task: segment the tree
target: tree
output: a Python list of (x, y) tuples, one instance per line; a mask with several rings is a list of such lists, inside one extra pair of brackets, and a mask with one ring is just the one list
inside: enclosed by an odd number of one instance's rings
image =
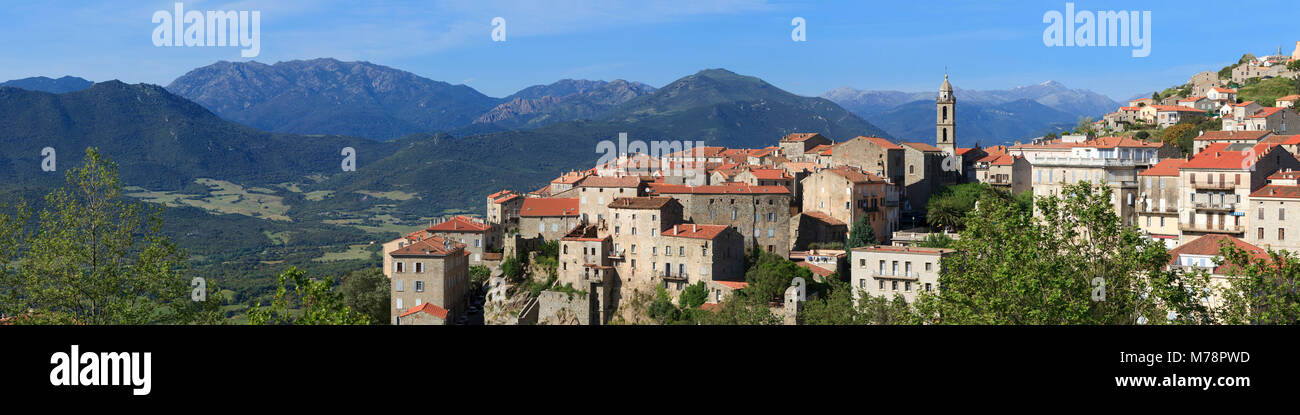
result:
[(46, 208), (39, 213), (35, 233), (27, 233), (23, 226), (30, 216), (25, 205), (20, 205), (15, 217), (0, 213), (0, 239), (5, 245), (0, 254), (0, 294), (0, 314), (19, 316), (23, 323), (88, 324), (193, 324), (221, 322), (219, 289), (214, 282), (194, 280), (185, 273), (186, 255), (162, 233), (161, 208), (151, 208), (124, 200), (116, 165), (93, 148), (87, 148), (83, 165), (66, 172), (66, 185), (45, 196)]
[(1177, 146), (1186, 153), (1191, 153), (1193, 149), (1193, 140), (1197, 135), (1197, 126), (1189, 123), (1179, 123), (1165, 129), (1161, 137), (1161, 141), (1168, 144)]
[(502, 272), (511, 283), (517, 283), (522, 282), (524, 274), (523, 266), (518, 258), (518, 255), (511, 255), (504, 260), (501, 266)]
[(679, 297), (679, 307), (682, 309), (694, 309), (699, 307), (707, 301), (708, 291), (706, 284), (702, 281), (700, 281), (695, 284), (689, 286), (684, 289)]
[(768, 306), (768, 301), (761, 295), (751, 295), (748, 288), (735, 291), (726, 301), (724, 301), (715, 312), (700, 312), (700, 323), (708, 325), (777, 325), (782, 323), (782, 319), (773, 314)]
[(350, 272), (344, 275), (339, 285), (339, 291), (343, 294), (345, 306), (367, 316), (371, 324), (386, 324), (391, 320), (390, 307), (390, 281), (379, 268), (369, 268)]
[(954, 245), (955, 241), (952, 237), (942, 233), (933, 233), (926, 236), (926, 238), (918, 244), (920, 247), (933, 248), (950, 248)]
[(1300, 324), (1300, 259), (1294, 254), (1269, 250), (1267, 255), (1255, 255), (1225, 241), (1220, 249), (1221, 263), (1228, 269), (1225, 273), (1232, 276), (1228, 285), (1222, 290), (1221, 297), (1224, 301), (1219, 310), (1224, 324)]
[(750, 286), (744, 289), (751, 296), (766, 299), (766, 301), (780, 301), (786, 289), (791, 286), (792, 278), (801, 277), (806, 282), (813, 282), (812, 273), (808, 268), (800, 267), (792, 261), (772, 253), (760, 252), (757, 261), (747, 270), (745, 277)]
[(670, 324), (678, 320), (682, 311), (673, 305), (669, 296), (663, 286), (656, 286), (656, 296), (647, 309), (647, 314), (653, 319), (660, 324)]
[(1149, 139), (1150, 137), (1150, 133), (1146, 131), (1138, 131), (1134, 136), (1136, 139), (1145, 141)]
[(491, 271), (488, 267), (479, 265), (469, 267), (470, 282), (471, 284), (471, 291), (476, 293), (483, 289), (484, 285), (488, 282), (491, 277)]
[(960, 223), (963, 215), (957, 201), (949, 199), (940, 198), (936, 199), (932, 199), (928, 204), (926, 215), (929, 224), (934, 228), (942, 230), (955, 229)]
[(1136, 229), (1123, 225), (1110, 204), (1111, 192), (1108, 186), (1085, 182), (1066, 186), (1061, 195), (1036, 199), (1038, 215), (1026, 212), (1006, 200), (988, 196), (981, 199), (978, 209), (965, 216), (966, 227), (956, 245), (960, 253), (943, 259), (938, 293), (923, 293), (915, 303), (916, 312), (932, 323), (975, 324), (1134, 324), (1143, 320), (1163, 322), (1170, 311), (1182, 316), (1176, 323), (1208, 323), (1208, 313), (1186, 294), (1204, 289), (1208, 281), (1165, 270), (1170, 258), (1162, 243), (1143, 237)]
[[(264, 308), (260, 302), (248, 311), (248, 321), (254, 325), (363, 325), (371, 323), (368, 316), (349, 307), (342, 293), (332, 291), (333, 278), (317, 279), (309, 278), (306, 272), (291, 267), (277, 277), (278, 284), (271, 304)], [(300, 313), (290, 307), (302, 308)], [(292, 282), (292, 293), (288, 290)]]
[(868, 220), (867, 215), (861, 215), (854, 224), (849, 236), (847, 244), (847, 248), (851, 249), (857, 247), (873, 245), (878, 243), (874, 228)]

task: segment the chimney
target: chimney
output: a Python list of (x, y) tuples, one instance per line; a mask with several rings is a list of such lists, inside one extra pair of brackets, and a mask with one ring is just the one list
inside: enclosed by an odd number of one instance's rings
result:
[(674, 225), (673, 230), (674, 234), (675, 234), (679, 233), (678, 229), (678, 225)]
[(697, 229), (696, 224), (692, 224), (692, 233), (697, 232)]

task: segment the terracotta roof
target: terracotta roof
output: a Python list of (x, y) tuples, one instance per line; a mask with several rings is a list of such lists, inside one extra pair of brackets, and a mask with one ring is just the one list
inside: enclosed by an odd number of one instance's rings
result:
[(587, 176), (587, 174), (584, 170), (584, 172), (572, 172), (566, 173), (555, 179), (550, 182), (556, 184), (572, 184), (577, 182)]
[(1262, 138), (1271, 133), (1268, 131), (1207, 131), (1194, 139), (1200, 141), (1238, 140), (1258, 141)]
[(1179, 176), (1179, 169), (1188, 162), (1188, 160), (1177, 158), (1169, 158), (1161, 161), (1155, 165), (1140, 173), (1139, 176)]
[(754, 175), (757, 179), (764, 180), (784, 180), (793, 178), (784, 169), (750, 168), (749, 172)]
[(809, 153), (820, 153), (825, 151), (829, 151), (833, 148), (833, 144), (822, 144), (816, 146), (812, 148), (807, 151)]
[(834, 226), (847, 226), (845, 222), (839, 220), (834, 218), (827, 214), (819, 211), (804, 211), (803, 214), (804, 215), (827, 224)]
[(1182, 106), (1151, 105), (1150, 107), (1154, 108), (1158, 111), (1163, 112), (1193, 112), (1202, 113), (1207, 112), (1204, 110)]
[(470, 218), (463, 216), (457, 216), (438, 224), (425, 229), (430, 232), (483, 232), (489, 230), (492, 226), (477, 222)]
[(715, 238), (730, 227), (723, 225), (678, 224), (671, 227), (661, 233), (662, 236), (669, 237), (678, 237), (711, 240)]
[(550, 185), (545, 185), (538, 189), (529, 193), (531, 195), (543, 195), (541, 196), (549, 195), (550, 191)]
[(1192, 102), (1201, 100), (1206, 98), (1203, 96), (1198, 96), (1196, 97), (1191, 97), (1180, 99), (1179, 98), (1178, 102)]
[(848, 141), (862, 139), (866, 140), (886, 149), (896, 149), (900, 150), (903, 148), (898, 145), (893, 143), (886, 139), (878, 137), (874, 137), (858, 136)]
[(492, 202), (495, 204), (502, 204), (521, 197), (520, 195), (516, 194), (511, 194), (504, 197), (497, 199)]
[(578, 187), (606, 188), (615, 187), (638, 187), (641, 182), (640, 178), (636, 176), (620, 176), (616, 177), (598, 176), (591, 176), (583, 180)]
[(997, 159), (990, 162), (991, 165), (1014, 165), (1015, 160), (1024, 158), (1022, 156), (1005, 154), (1000, 154)]
[(734, 289), (741, 289), (749, 287), (749, 283), (744, 281), (738, 281), (716, 280), (712, 281), (724, 286)]
[(1286, 179), (1295, 180), (1300, 179), (1300, 170), (1293, 170), (1289, 168), (1285, 170), (1280, 170), (1275, 172), (1267, 177), (1268, 180), (1288, 180)]
[(682, 150), (664, 156), (666, 157), (720, 157), (724, 152), (728, 150), (726, 147), (714, 146), (704, 146), (702, 147), (694, 147), (689, 150)]
[(578, 216), (579, 198), (528, 198), (524, 202), (520, 209), (520, 216), (525, 217)]
[(716, 312), (721, 308), (721, 304), (711, 303), (704, 303), (699, 306), (699, 309), (704, 310)]
[(1300, 199), (1300, 186), (1267, 185), (1249, 195), (1252, 198), (1273, 198), (1296, 199)]
[(1218, 92), (1225, 93), (1237, 93), (1237, 90), (1233, 89), (1218, 87), (1214, 87), (1213, 90)]
[(1262, 157), (1267, 155), (1277, 144), (1258, 144), (1245, 151), (1228, 151), (1229, 143), (1214, 143), (1207, 147), (1200, 153), (1191, 158), (1182, 168), (1189, 169), (1246, 169), (1252, 166)]
[(820, 137), (821, 135), (817, 133), (794, 133), (784, 136), (780, 141), (787, 142), (802, 142), (815, 137)]
[(390, 252), (389, 255), (394, 256), (446, 256), (464, 247), (466, 245), (453, 242), (438, 236), (432, 236)]
[(1038, 144), (1029, 143), (1012, 146), (1013, 149), (1038, 149), (1045, 148), (1060, 149), (1081, 147), (1088, 148), (1109, 148), (1128, 147), (1157, 148), (1162, 146), (1163, 144), (1156, 142), (1148, 142), (1129, 137), (1108, 136), (1075, 143), (1066, 143), (1062, 142), (1058, 139)]
[(828, 277), (835, 273), (835, 271), (824, 268), (820, 266), (809, 263), (805, 261), (800, 261), (795, 264), (808, 269), (813, 273), (823, 277)]
[(963, 156), (967, 153), (973, 150), (973, 148), (957, 148), (956, 151), (956, 155), (963, 155)]
[(843, 167), (829, 168), (822, 171), (838, 175), (854, 183), (883, 183), (885, 180), (872, 173), (863, 171), (852, 167), (842, 166)]
[(631, 209), (661, 209), (666, 205), (675, 199), (668, 197), (618, 197), (606, 206), (610, 208)]
[(495, 199), (508, 194), (512, 194), (515, 193), (511, 190), (507, 189), (506, 190), (502, 190), (492, 194), (487, 197), (490, 198)]
[(744, 183), (725, 183), (718, 185), (692, 186), (658, 183), (654, 183), (650, 185), (651, 191), (660, 194), (788, 194), (789, 190), (783, 186), (751, 186)]
[(786, 169), (796, 171), (814, 171), (820, 166), (816, 163), (808, 162), (791, 162), (781, 165)]
[[(1177, 264), (1181, 254), (1215, 256), (1219, 256), (1221, 241), (1226, 240), (1237, 247), (1244, 250), (1257, 259), (1269, 259), (1268, 255), (1266, 251), (1256, 246), (1231, 236), (1219, 234), (1208, 234), (1183, 244), (1169, 251), (1171, 258), (1170, 264)], [(1215, 269), (1215, 273), (1222, 273), (1227, 265), (1221, 265)]]
[(906, 146), (925, 152), (942, 152), (942, 150), (938, 148), (924, 143), (910, 142), (906, 142), (901, 145)]
[(1300, 95), (1298, 95), (1292, 94), (1294, 95), (1289, 95), (1282, 97), (1276, 99), (1275, 101), (1293, 101), (1300, 100)]
[(1257, 111), (1253, 114), (1248, 117), (1250, 118), (1265, 118), (1285, 109), (1285, 107), (1264, 107)]
[(431, 303), (426, 302), (418, 306), (413, 307), (398, 317), (404, 317), (418, 312), (422, 312), (430, 314), (445, 320), (448, 314), (447, 310)]
[(1119, 108), (1120, 111), (1139, 111), (1141, 107), (1128, 106), (1124, 106)]
[(1244, 107), (1248, 106), (1252, 104), (1256, 104), (1256, 102), (1254, 101), (1244, 101), (1246, 102), (1230, 104), (1233, 107)]

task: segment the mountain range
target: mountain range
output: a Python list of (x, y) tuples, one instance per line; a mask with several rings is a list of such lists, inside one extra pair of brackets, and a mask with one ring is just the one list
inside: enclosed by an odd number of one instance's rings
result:
[(5, 87), (11, 87), (33, 91), (37, 91), (55, 93), (62, 93), (82, 90), (91, 86), (93, 82), (78, 77), (66, 76), (56, 79), (42, 76), (13, 80), (0, 83), (0, 88)]
[[(977, 142), (985, 144), (1001, 144), (1073, 127), (1081, 117), (1097, 118), (1116, 109), (1120, 104), (1103, 95), (1083, 89), (1071, 89), (1058, 82), (1048, 81), (1043, 83), (1004, 90), (967, 90), (954, 87), (954, 93), (957, 98), (957, 138), (960, 145), (967, 146)], [(907, 92), (888, 90), (858, 90), (848, 87), (842, 87), (827, 92), (821, 96), (830, 100), (881, 127), (894, 136), (909, 139), (933, 139), (934, 99), (938, 92)]]

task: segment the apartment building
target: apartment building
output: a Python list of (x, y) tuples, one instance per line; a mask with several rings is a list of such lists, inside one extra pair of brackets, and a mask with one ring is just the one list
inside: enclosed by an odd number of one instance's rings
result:
[(525, 238), (541, 238), (547, 241), (557, 240), (566, 234), (581, 222), (579, 210), (580, 204), (580, 198), (526, 198), (520, 207), (520, 235)]
[(468, 256), (464, 245), (439, 236), (430, 236), (387, 253), (392, 258), (390, 286), (392, 324), (402, 324), (403, 315), (410, 316), (407, 312), (430, 303), (445, 311), (440, 317), (443, 323), (464, 314), (469, 287)]
[(1246, 201), (1250, 194), (1266, 185), (1268, 176), (1279, 170), (1300, 168), (1300, 164), (1293, 155), (1274, 144), (1236, 144), (1216, 143), (1194, 156), (1179, 169), (1181, 188), (1179, 228), (1182, 232), (1180, 242), (1186, 242), (1206, 234), (1223, 234), (1243, 239), (1250, 224), (1250, 218)]
[(678, 224), (664, 230), (659, 242), (657, 264), (651, 266), (657, 272), (657, 279), (675, 297), (688, 286), (702, 281), (707, 282), (716, 279), (731, 280), (744, 279), (744, 245), (742, 235), (732, 227), (719, 225)]
[(1160, 128), (1166, 128), (1179, 123), (1190, 122), (1197, 122), (1206, 115), (1207, 110), (1181, 106), (1152, 105), (1141, 108), (1139, 111), (1143, 118), (1158, 125)]
[(484, 253), (490, 252), (500, 249), (504, 242), (500, 229), (491, 224), (485, 223), (476, 219), (464, 216), (455, 216), (442, 222), (432, 225), (424, 231), (431, 236), (439, 236), (465, 245), (470, 257), (470, 265), (482, 265), (482, 258)]
[(883, 296), (891, 300), (897, 295), (901, 295), (910, 304), (923, 292), (932, 292), (939, 289), (939, 278), (942, 268), (943, 259), (957, 252), (951, 249), (887, 246), (880, 245), (851, 249), (849, 261), (852, 286), (855, 300), (864, 295)]
[(609, 204), (611, 219), (607, 226), (607, 231), (611, 237), (612, 246), (609, 256), (621, 286), (634, 288), (649, 289), (655, 284), (659, 266), (661, 233), (672, 225), (683, 222), (683, 206), (679, 200), (669, 197), (636, 197), (632, 198), (617, 198)]
[(835, 145), (832, 154), (831, 167), (854, 167), (896, 184), (903, 183), (905, 167), (905, 152), (902, 146), (893, 143), (883, 138), (860, 136)]
[(505, 231), (513, 230), (518, 228), (519, 212), (525, 197), (510, 190), (503, 190), (492, 194), (487, 197), (486, 212), (486, 221), (491, 224), (498, 225)]
[(853, 167), (836, 167), (822, 170), (804, 179), (801, 184), (804, 189), (804, 197), (802, 203), (802, 212), (819, 212), (846, 224), (850, 230), (860, 217), (866, 217), (873, 228), (878, 239), (884, 242), (899, 226), (899, 203), (897, 199), (891, 199), (898, 194), (890, 189), (891, 185), (881, 178), (871, 173)]
[(1127, 224), (1132, 225), (1136, 218), (1134, 207), (1138, 198), (1138, 173), (1155, 164), (1162, 158), (1175, 156), (1181, 153), (1176, 147), (1124, 137), (1102, 137), (1097, 139), (1077, 141), (1056, 140), (1047, 142), (1012, 146), (1008, 151), (1013, 155), (1023, 156), (1031, 165), (1032, 187), (1035, 197), (1052, 197), (1060, 194), (1065, 186), (1082, 182), (1104, 183), (1113, 191), (1112, 202), (1116, 213)]
[(791, 207), (791, 192), (784, 186), (753, 186), (743, 183), (727, 183), (703, 186), (686, 186), (657, 183), (651, 183), (650, 195), (673, 197), (683, 205), (683, 221), (701, 224), (733, 226), (744, 238), (746, 251), (757, 248), (783, 256), (787, 255), (792, 238), (790, 231)]
[(1300, 252), (1300, 178), (1300, 170), (1284, 169), (1266, 177), (1269, 183), (1249, 195), (1249, 214), (1253, 216), (1251, 225), (1252, 231), (1248, 232), (1246, 240), (1253, 245), (1274, 250), (1285, 250), (1291, 252)]
[(1222, 258), (1220, 254), (1222, 244), (1225, 242), (1245, 251), (1255, 259), (1267, 259), (1268, 255), (1266, 251), (1256, 246), (1231, 236), (1220, 234), (1206, 234), (1195, 238), (1169, 251), (1171, 258), (1168, 268), (1174, 270), (1181, 270), (1188, 273), (1204, 270), (1210, 274), (1210, 291), (1202, 296), (1201, 301), (1209, 307), (1216, 308), (1222, 305), (1222, 298), (1218, 293), (1228, 286), (1234, 264), (1221, 262)]
[(1179, 169), (1189, 161), (1185, 159), (1172, 158), (1163, 160), (1139, 174), (1138, 186), (1139, 200), (1137, 208), (1137, 226), (1150, 237), (1162, 241), (1169, 250), (1178, 246), (1181, 232), (1178, 224), (1182, 189), (1179, 180)]
[(1006, 191), (1013, 195), (1032, 190), (1032, 174), (1033, 166), (1022, 156), (999, 153), (995, 153), (976, 161), (973, 167), (974, 181), (988, 184), (994, 188)]
[(780, 186), (789, 189), (794, 189), (794, 177), (781, 168), (770, 168), (750, 167), (742, 169), (735, 174), (731, 181), (747, 184), (751, 186)]
[[(904, 211), (909, 206), (914, 210), (924, 210), (931, 196), (939, 191), (943, 184), (954, 184), (958, 181), (960, 165), (955, 156), (945, 152), (939, 148), (923, 143), (908, 142), (900, 144), (904, 149), (904, 159), (905, 167), (903, 184), (904, 188), (902, 193), (906, 200)], [(944, 170), (944, 163), (948, 164), (949, 171)]]
[(579, 200), (579, 212), (583, 223), (599, 224), (609, 217), (608, 212), (608, 206), (615, 198), (643, 196), (645, 192), (646, 182), (638, 176), (619, 176), (615, 177), (597, 176), (591, 176), (582, 180), (577, 187), (577, 196)]
[(1278, 134), (1286, 135), (1300, 133), (1300, 116), (1294, 108), (1280, 107), (1261, 107), (1257, 110), (1249, 113), (1240, 110), (1241, 116), (1236, 116), (1239, 111), (1234, 111), (1234, 117), (1223, 117), (1223, 131), (1268, 131)]

